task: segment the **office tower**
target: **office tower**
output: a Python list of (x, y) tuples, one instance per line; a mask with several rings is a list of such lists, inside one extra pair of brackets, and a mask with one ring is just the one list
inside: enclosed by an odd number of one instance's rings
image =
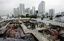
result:
[(26, 8), (25, 13), (30, 15), (30, 8)]
[(51, 16), (49, 17), (54, 16), (55, 11), (53, 10), (55, 9), (50, 9), (49, 12), (49, 16)]
[(17, 14), (19, 17), (20, 13), (20, 10), (18, 6), (17, 10)]
[(19, 15), (17, 13), (17, 8), (14, 8), (14, 16), (15, 16)]
[(38, 7), (38, 16), (42, 16), (45, 12), (45, 2), (43, 1), (42, 0)]
[(25, 13), (25, 8), (24, 4), (20, 4), (20, 15), (24, 15)]
[(32, 8), (30, 11), (30, 15), (32, 15)]
[(35, 12), (35, 7), (33, 5), (32, 9), (32, 13), (34, 16)]

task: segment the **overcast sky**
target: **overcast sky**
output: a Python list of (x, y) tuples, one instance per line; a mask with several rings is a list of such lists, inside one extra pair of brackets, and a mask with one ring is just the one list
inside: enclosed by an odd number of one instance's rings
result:
[(46, 5), (45, 4), (46, 8), (45, 6), (46, 9), (46, 12), (48, 12), (48, 10), (52, 8), (55, 9), (56, 12), (59, 12), (64, 11), (64, 0), (0, 0), (0, 15), (8, 14), (13, 13), (13, 8), (17, 8), (21, 2), (22, 3), (25, 4), (25, 8), (29, 8), (28, 7), (32, 8), (32, 6), (35, 6), (37, 11), (38, 7), (38, 6), (41, 1), (45, 1)]

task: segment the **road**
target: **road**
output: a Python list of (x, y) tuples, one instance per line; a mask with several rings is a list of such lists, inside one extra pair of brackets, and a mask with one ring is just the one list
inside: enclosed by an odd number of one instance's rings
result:
[(50, 41), (48, 39), (43, 36), (43, 35), (39, 33), (37, 29), (33, 30), (27, 29), (27, 28), (22, 21), (19, 20), (19, 23), (23, 23), (21, 25), (25, 33), (31, 33), (40, 41)]

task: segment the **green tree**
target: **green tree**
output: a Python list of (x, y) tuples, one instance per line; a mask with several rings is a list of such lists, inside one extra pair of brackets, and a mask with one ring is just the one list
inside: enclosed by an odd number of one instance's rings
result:
[(26, 17), (29, 17), (29, 14), (26, 14)]
[(20, 16), (23, 18), (25, 18), (25, 16), (23, 15)]
[(52, 17), (51, 15), (50, 20), (53, 20), (53, 16)]
[(30, 15), (30, 18), (37, 18), (37, 15)]
[(54, 17), (58, 18), (63, 16), (62, 15), (57, 15)]

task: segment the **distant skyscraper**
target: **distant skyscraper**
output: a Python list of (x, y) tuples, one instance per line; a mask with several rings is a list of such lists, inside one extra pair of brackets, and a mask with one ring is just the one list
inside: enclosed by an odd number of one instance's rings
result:
[(17, 15), (20, 15), (20, 10), (18, 6), (17, 11)]
[(17, 12), (17, 8), (14, 8), (14, 16), (18, 16)]
[(49, 16), (54, 16), (55, 11), (53, 10), (55, 9), (50, 9), (49, 12)]
[(45, 2), (43, 1), (42, 0), (38, 7), (38, 15), (41, 16), (42, 16), (43, 13), (44, 15), (45, 11)]
[(32, 15), (32, 8), (30, 11), (30, 15)]
[(24, 15), (25, 13), (25, 9), (24, 4), (20, 4), (20, 15)]
[(34, 16), (35, 12), (35, 7), (33, 5), (32, 9), (32, 13)]
[(30, 8), (26, 8), (25, 13), (30, 15)]

